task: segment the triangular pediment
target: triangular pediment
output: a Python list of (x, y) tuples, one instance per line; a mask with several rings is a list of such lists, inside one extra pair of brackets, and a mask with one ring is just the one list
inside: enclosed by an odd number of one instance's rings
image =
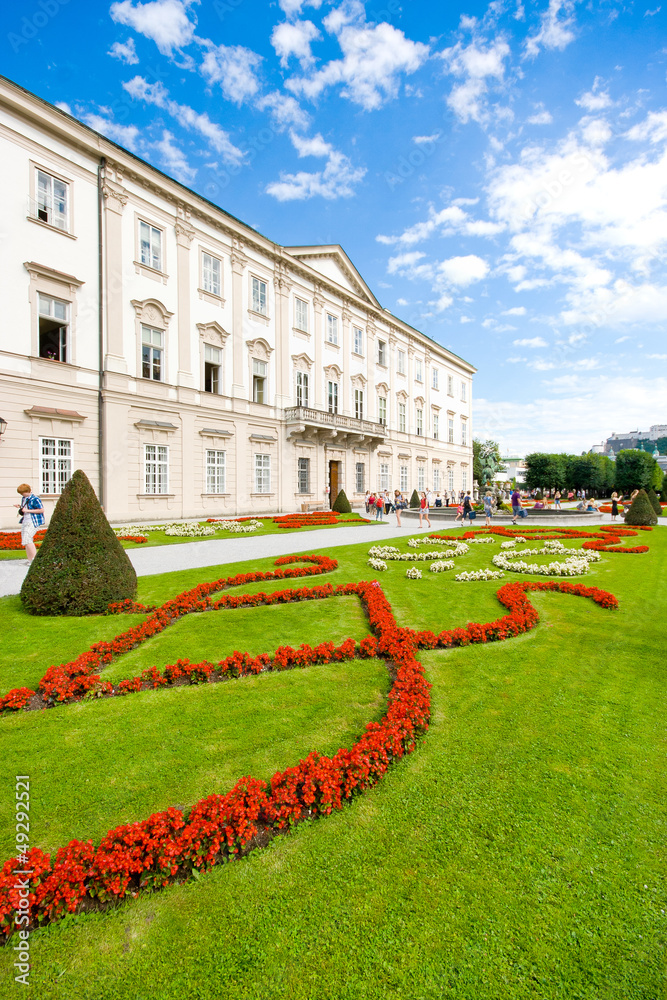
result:
[(338, 245), (290, 247), (284, 248), (289, 255), (307, 264), (324, 277), (364, 300), (376, 308), (381, 308), (379, 303), (352, 262), (342, 248)]

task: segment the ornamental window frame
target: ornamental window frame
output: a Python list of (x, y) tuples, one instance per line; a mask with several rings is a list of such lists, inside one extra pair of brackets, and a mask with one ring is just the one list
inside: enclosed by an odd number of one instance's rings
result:
[[(50, 497), (60, 496), (64, 487), (71, 478), (74, 460), (74, 440), (70, 438), (61, 438), (54, 435), (40, 435), (38, 439), (39, 455), (39, 475), (40, 487), (39, 491), (41, 496)], [(53, 442), (53, 454), (45, 453), (45, 442)], [(49, 481), (52, 476), (55, 489), (51, 490)], [(48, 468), (47, 462), (53, 462), (52, 468)], [(66, 449), (61, 446), (68, 445)]]
[[(160, 496), (169, 495), (169, 445), (156, 442), (152, 442), (143, 444), (143, 466), (144, 496)], [(149, 455), (149, 449), (154, 449), (154, 455)]]
[(206, 495), (222, 495), (226, 493), (226, 450), (207, 448), (204, 454), (204, 469), (206, 489)]

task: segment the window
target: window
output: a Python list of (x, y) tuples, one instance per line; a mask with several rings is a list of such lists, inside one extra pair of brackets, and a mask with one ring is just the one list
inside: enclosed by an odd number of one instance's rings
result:
[(255, 454), (255, 493), (270, 493), (270, 466), (271, 460), (269, 455), (259, 454)]
[(265, 362), (253, 359), (253, 402), (260, 403), (265, 403), (267, 370), (267, 363)]
[(467, 423), (464, 421), (462, 421), (461, 426), (461, 441), (462, 445), (467, 446)]
[(462, 474), (462, 489), (467, 492), (467, 477), (468, 479), (467, 473), (467, 469), (463, 467)]
[(222, 285), (221, 280), (221, 261), (217, 258), (203, 251), (202, 256), (202, 289), (220, 298)]
[(418, 463), (417, 468), (417, 488), (420, 492), (425, 490), (425, 468), (426, 468), (424, 463)]
[(378, 344), (378, 364), (383, 366), (387, 365), (387, 343), (379, 339)]
[(354, 389), (354, 398), (355, 418), (359, 420), (363, 420), (364, 396), (364, 392), (360, 389)]
[(64, 231), (68, 231), (68, 184), (38, 169), (37, 174), (37, 199), (36, 218)]
[(226, 452), (215, 450), (206, 450), (206, 492), (209, 494), (223, 494), (225, 490)]
[[(296, 373), (296, 406), (301, 407), (308, 407), (309, 403), (309, 375), (298, 370)], [(308, 491), (299, 491), (303, 493)]]
[(406, 431), (406, 404), (399, 401), (398, 406), (398, 429), (401, 433)]
[(163, 445), (145, 444), (145, 494), (166, 494), (168, 490), (168, 447)]
[(300, 298), (295, 298), (295, 328), (304, 332), (308, 332), (308, 303)]
[(423, 436), (423, 410), (420, 408), (416, 408), (416, 432), (418, 436)]
[(337, 345), (338, 343), (338, 318), (327, 313), (327, 341), (332, 344)]
[(401, 465), (399, 471), (400, 491), (404, 493), (408, 488), (408, 465)]
[(448, 443), (454, 443), (454, 419), (450, 416), (448, 419)]
[(380, 490), (389, 490), (389, 465), (386, 463), (380, 463)]
[(297, 493), (309, 493), (310, 491), (309, 485), (310, 473), (310, 458), (298, 458), (297, 469)]
[(397, 370), (399, 374), (406, 374), (406, 354), (403, 350), (398, 350), (397, 355)]
[(438, 391), (439, 387), (439, 369), (434, 367), (432, 370), (432, 388)]
[(454, 489), (454, 471), (453, 466), (448, 466), (448, 490), (451, 491)]
[(432, 416), (433, 426), (433, 438), (438, 440), (439, 436), (439, 414), (434, 412)]
[(465, 402), (467, 399), (467, 386), (465, 382), (461, 382), (461, 400)]
[(334, 414), (338, 414), (338, 383), (329, 381), (327, 394), (328, 398), (328, 412)]
[(155, 270), (162, 271), (162, 231), (155, 227), (144, 222), (140, 222), (139, 226), (140, 232), (140, 259), (142, 264)]
[(267, 305), (267, 283), (259, 278), (252, 276), (252, 303), (251, 310), (265, 316), (268, 314)]
[(355, 464), (355, 485), (357, 493), (363, 493), (365, 490), (365, 464), (361, 462)]
[(359, 328), (353, 328), (354, 340), (354, 353), (359, 355), (363, 355), (363, 331)]
[(68, 439), (42, 438), (40, 450), (41, 494), (49, 495), (60, 494), (72, 475), (72, 441)]
[(419, 382), (423, 382), (423, 367), (421, 359), (415, 359), (415, 380)]
[(447, 391), (448, 395), (453, 396), (453, 376), (449, 375), (447, 377)]
[(378, 419), (380, 424), (386, 426), (387, 422), (387, 402), (386, 398), (381, 396), (382, 397), (378, 397)]
[(163, 380), (163, 331), (142, 325), (142, 377), (148, 379), (159, 381)]
[[(204, 391), (211, 393), (219, 394), (221, 390), (222, 349), (206, 344), (204, 347)], [(218, 492), (216, 491), (207, 491), (210, 492)]]
[(39, 350), (39, 357), (57, 361), (65, 363), (68, 359), (69, 303), (40, 294), (38, 294)]
[(440, 469), (438, 466), (434, 466), (433, 471), (433, 488), (436, 492), (440, 490)]

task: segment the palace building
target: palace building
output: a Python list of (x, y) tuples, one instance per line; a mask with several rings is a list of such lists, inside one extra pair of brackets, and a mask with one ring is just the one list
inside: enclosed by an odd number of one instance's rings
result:
[(8, 81), (0, 78), (0, 142), (7, 197), (3, 214), (2, 262), (4, 313), (0, 336), (0, 486), (2, 528), (15, 527), (16, 485), (26, 481), (42, 496), (48, 516), (71, 473), (79, 467), (88, 475), (110, 520), (144, 521), (293, 511), (305, 503), (327, 505), (342, 487), (357, 505), (368, 489), (445, 490), (472, 488), (472, 366), (384, 309), (339, 245), (282, 247), (64, 112)]

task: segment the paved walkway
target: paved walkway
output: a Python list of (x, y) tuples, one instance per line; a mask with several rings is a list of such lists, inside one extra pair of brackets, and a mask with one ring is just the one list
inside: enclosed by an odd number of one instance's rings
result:
[[(384, 519), (384, 527), (374, 525), (347, 528), (341, 527), (270, 535), (250, 534), (239, 537), (133, 549), (127, 551), (138, 576), (150, 575), (195, 568), (223, 565), (243, 561), (337, 547), (358, 542), (381, 544), (396, 536), (420, 533), (416, 517), (403, 516), (403, 525), (399, 530), (394, 514)], [(21, 560), (0, 560), (0, 597), (18, 594), (27, 571), (27, 564)], [(462, 524), (444, 523), (434, 517), (430, 529), (424, 524), (421, 533), (432, 531), (462, 531)], [(602, 515), (597, 519), (567, 517), (568, 526), (588, 526), (610, 522), (610, 517)], [(558, 527), (552, 519), (541, 522), (535, 513), (521, 523), (525, 526), (548, 525)], [(475, 528), (484, 527), (482, 516), (475, 524)], [(494, 523), (504, 525), (510, 522), (509, 518)]]

